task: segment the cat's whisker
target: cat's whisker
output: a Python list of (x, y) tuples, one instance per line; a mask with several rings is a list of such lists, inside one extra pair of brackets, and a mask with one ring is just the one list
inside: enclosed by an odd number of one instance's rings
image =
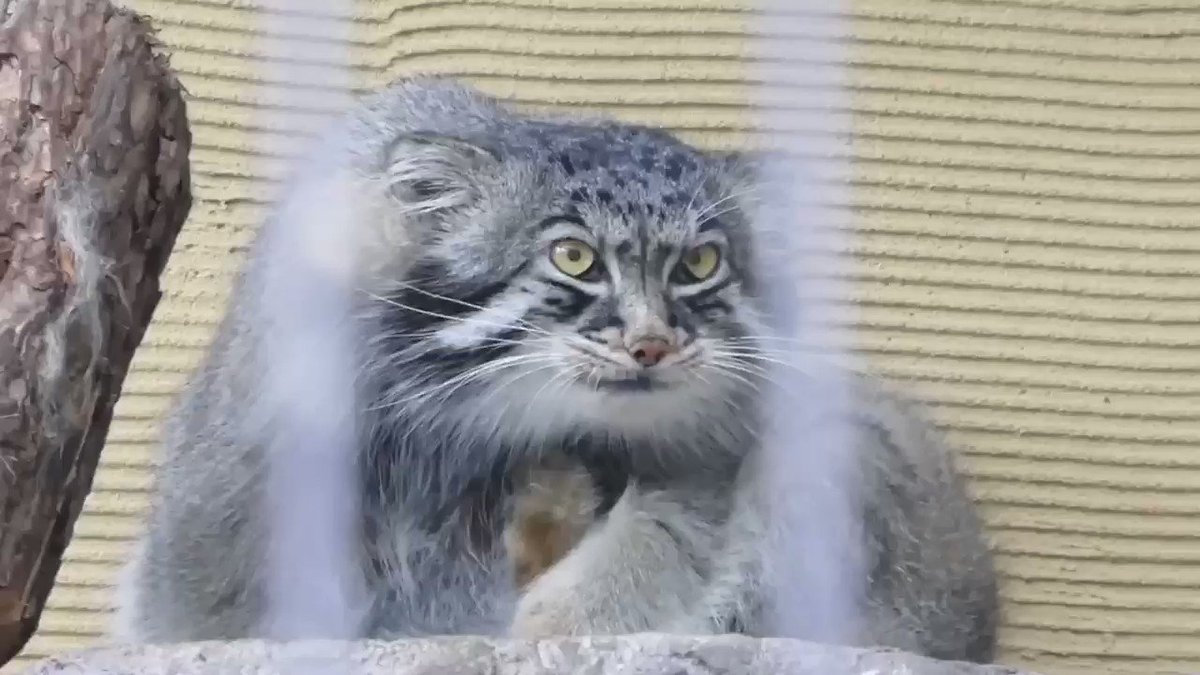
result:
[(428, 310), (420, 309), (393, 299), (363, 290), (362, 292), (372, 299), (400, 309), (440, 319), (457, 324), (474, 324), (500, 328), (506, 330), (520, 331), (547, 336), (552, 335), (547, 331), (534, 327), (528, 327), (493, 321), (489, 321), (470, 316), (464, 317), (457, 317)]
[(689, 213), (706, 186), (704, 182), (699, 182), (693, 191), (688, 203), (684, 211)]
[[(534, 355), (525, 355), (533, 358), (523, 359), (516, 361), (510, 360), (495, 368), (488, 369), (478, 368), (473, 371), (472, 377), (460, 381), (450, 389), (441, 394), (442, 401), (447, 401), (458, 391), (465, 387), (469, 383), (517, 366), (537, 364), (538, 362), (545, 364), (533, 370), (538, 370), (557, 365), (558, 359), (542, 354)], [(510, 382), (506, 382), (505, 386), (513, 383), (522, 376), (534, 371), (528, 370), (522, 370)]]
[[(508, 388), (524, 377), (538, 373), (551, 368), (561, 368), (563, 364), (560, 358), (551, 358), (549, 362), (539, 367), (523, 371), (501, 384), (495, 386), (481, 398), (478, 409), (487, 409), (495, 397), (507, 393)], [(505, 399), (499, 414), (496, 418), (496, 424), (508, 416), (508, 412), (514, 400), (510, 397)], [(562, 374), (561, 370), (547, 381), (552, 382)], [(530, 410), (530, 406), (524, 406), (525, 415)]]
[(746, 370), (760, 377), (765, 377), (772, 372), (761, 363), (753, 359), (747, 359), (742, 357), (745, 355), (731, 354), (722, 354), (718, 353), (714, 355), (713, 362), (733, 365)]
[(756, 361), (770, 363), (777, 365), (787, 365), (786, 357), (794, 354), (790, 352), (776, 352), (758, 349), (748, 349), (744, 350), (730, 349), (713, 349), (714, 353), (731, 358), (736, 358), (745, 361)]
[[(790, 360), (777, 358), (761, 354), (741, 353), (743, 354), (731, 354), (727, 355), (730, 359), (734, 359), (740, 361), (744, 364), (749, 365), (753, 364), (762, 369), (764, 376), (769, 372), (765, 366), (769, 365), (789, 370), (802, 376), (809, 377), (813, 377), (817, 374), (800, 364)], [(773, 382), (773, 377), (767, 378)]]
[(585, 357), (591, 363), (601, 363), (623, 369), (628, 367), (628, 366), (602, 354), (576, 345), (569, 345), (573, 351)]
[(688, 369), (687, 372), (692, 376), (698, 379), (708, 388), (713, 388), (714, 386), (713, 382), (704, 376), (701, 371), (705, 369), (711, 368), (711, 364), (700, 363), (695, 366)]
[(588, 387), (594, 390), (599, 390), (600, 381), (602, 379), (599, 367), (593, 364), (588, 364), (589, 366), (586, 373), (586, 382)]
[[(506, 392), (509, 387), (524, 377), (538, 373), (553, 368), (558, 368), (561, 370), (549, 378), (537, 392), (540, 392), (551, 382), (562, 375), (562, 361), (556, 358), (550, 362), (536, 368), (523, 371), (516, 376), (505, 381), (503, 384), (495, 386), (489, 396), (495, 396)], [(536, 392), (529, 400), (535, 400), (537, 395)]]
[(694, 217), (697, 222), (702, 222), (706, 220), (710, 220), (716, 216), (711, 215), (714, 210), (721, 205), (754, 194), (759, 191), (756, 185), (745, 189), (733, 192), (708, 204), (697, 212)]
[(737, 204), (733, 204), (725, 208), (711, 211), (705, 214), (705, 220), (711, 220), (718, 219), (729, 213), (736, 212), (741, 210), (741, 206)]
[(735, 379), (756, 391), (761, 390), (761, 385), (771, 381), (769, 372), (760, 368), (749, 367), (722, 359), (715, 359), (711, 362), (703, 365), (702, 367), (720, 371), (723, 375)]
[[(381, 330), (367, 341), (371, 344), (386, 344), (399, 339), (425, 339), (433, 337), (437, 335), (438, 331), (436, 328), (416, 331), (388, 330)], [(490, 336), (484, 336), (479, 339), (485, 340), (514, 343), (519, 343), (519, 341), (507, 338), (503, 338)], [(523, 328), (515, 325), (513, 328), (519, 330), (523, 330)]]
[[(486, 311), (488, 308), (474, 303), (436, 293), (419, 287), (411, 283), (398, 280), (389, 280), (389, 283), (393, 285), (397, 288), (414, 291), (431, 298), (451, 303), (478, 311)], [(549, 334), (535, 325), (523, 319), (517, 318), (517, 322), (532, 332), (536, 332), (542, 334)]]
[(574, 364), (569, 367), (556, 374), (540, 387), (530, 398), (531, 401), (536, 403), (540, 400), (540, 396), (553, 384), (561, 380), (561, 386), (556, 391), (560, 391), (570, 384), (572, 378), (582, 371), (583, 367), (581, 364)]
[(400, 406), (413, 401), (430, 397), (448, 388), (451, 390), (443, 394), (443, 400), (453, 393), (473, 381), (515, 366), (548, 360), (548, 356), (541, 354), (520, 354), (500, 358), (483, 364), (458, 375), (444, 382), (439, 383), (431, 387), (418, 387), (416, 391), (401, 399), (396, 400), (386, 397), (379, 405), (367, 410), (375, 410)]
[(815, 343), (811, 338), (802, 338), (772, 335), (747, 335), (727, 338), (722, 338), (722, 342), (741, 343), (776, 342), (792, 343), (804, 345)]
[(805, 358), (835, 356), (834, 352), (827, 349), (822, 349), (810, 343), (806, 345), (798, 344), (793, 346), (773, 347), (759, 343), (731, 344), (725, 343), (715, 348), (731, 355), (735, 354), (756, 357), (772, 357), (783, 360), (788, 358), (807, 357)]

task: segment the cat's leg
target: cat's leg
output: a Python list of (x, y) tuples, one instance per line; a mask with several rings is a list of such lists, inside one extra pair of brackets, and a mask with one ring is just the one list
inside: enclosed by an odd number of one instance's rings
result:
[[(854, 407), (844, 420), (854, 427), (851, 450), (858, 463), (850, 495), (861, 518), (866, 581), (862, 600), (859, 644), (888, 646), (944, 660), (989, 662), (993, 659), (1000, 608), (995, 569), (986, 532), (963, 474), (958, 470), (955, 454), (917, 408), (869, 379), (856, 382)], [(775, 566), (792, 564), (773, 543), (794, 535), (792, 517), (803, 513), (805, 494), (770, 478), (780, 468), (756, 454), (743, 464), (723, 549), (715, 559), (709, 583), (692, 608), (665, 629), (671, 633), (742, 632), (760, 636), (794, 635), (795, 627), (776, 625), (780, 617), (778, 602), (795, 597), (795, 589), (787, 589), (789, 569), (775, 570)]]
[(535, 638), (559, 635), (615, 634), (664, 629), (687, 611), (704, 587), (708, 565), (718, 544), (724, 495), (698, 492), (694, 485), (684, 489), (644, 489), (632, 483), (611, 511), (593, 526), (569, 553), (532, 582), (518, 603), (510, 634), (516, 637)]

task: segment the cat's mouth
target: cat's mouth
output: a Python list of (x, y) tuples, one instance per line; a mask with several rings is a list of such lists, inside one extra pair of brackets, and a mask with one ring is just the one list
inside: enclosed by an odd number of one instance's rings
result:
[(635, 364), (622, 362), (619, 358), (597, 353), (589, 349), (577, 349), (578, 353), (587, 361), (589, 366), (584, 373), (576, 377), (579, 383), (598, 391), (618, 393), (648, 393), (669, 389), (674, 379), (670, 376), (675, 369), (672, 365), (659, 365), (652, 368), (646, 368)]
[(574, 351), (587, 364), (582, 372), (576, 376), (577, 383), (594, 390), (615, 393), (632, 393), (636, 394), (661, 392), (672, 388), (681, 382), (681, 370), (696, 361), (700, 356), (699, 351), (671, 357), (651, 367), (646, 367), (635, 363), (627, 357), (604, 354), (586, 347), (575, 347)]
[(638, 373), (631, 376), (622, 378), (601, 378), (595, 381), (597, 389), (619, 392), (629, 392), (640, 393), (651, 392), (667, 388), (667, 384), (648, 373)]

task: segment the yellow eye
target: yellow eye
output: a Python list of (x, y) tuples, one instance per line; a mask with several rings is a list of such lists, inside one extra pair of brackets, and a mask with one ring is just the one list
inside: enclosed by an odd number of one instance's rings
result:
[(700, 245), (691, 249), (685, 253), (680, 261), (679, 267), (684, 281), (688, 283), (696, 283), (704, 281), (713, 276), (719, 268), (721, 258), (719, 248), (712, 243)]
[(585, 277), (596, 265), (596, 252), (592, 247), (581, 241), (574, 239), (563, 239), (554, 243), (550, 252), (550, 261), (563, 273), (576, 278)]

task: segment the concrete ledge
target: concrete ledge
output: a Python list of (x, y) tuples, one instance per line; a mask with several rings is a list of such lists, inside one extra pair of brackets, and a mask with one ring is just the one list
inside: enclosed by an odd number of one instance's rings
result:
[(936, 661), (894, 650), (864, 650), (826, 646), (795, 640), (749, 638), (740, 636), (694, 637), (645, 634), (625, 636), (526, 641), (455, 637), (397, 641), (270, 643), (255, 641), (228, 643), (197, 643), (166, 647), (149, 646), (104, 648), (48, 659), (26, 670), (27, 675), (166, 675), (299, 673), (361, 675), (545, 675), (556, 674), (607, 675), (720, 675), (765, 674), (810, 675), (1020, 675), (1022, 671), (1005, 667)]

